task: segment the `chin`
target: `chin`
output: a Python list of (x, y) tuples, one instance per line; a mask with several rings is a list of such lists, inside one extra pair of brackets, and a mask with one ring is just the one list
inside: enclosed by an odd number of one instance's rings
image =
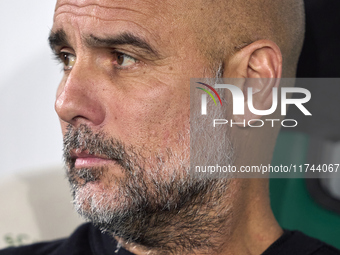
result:
[(107, 187), (107, 185), (100, 181), (96, 181), (92, 182), (89, 182), (82, 186), (77, 188), (73, 193), (74, 194), (73, 203), (77, 211), (80, 215), (86, 219), (91, 220), (96, 215), (101, 215), (111, 213), (116, 210), (120, 208), (126, 208), (130, 203), (127, 198), (123, 197), (118, 186)]

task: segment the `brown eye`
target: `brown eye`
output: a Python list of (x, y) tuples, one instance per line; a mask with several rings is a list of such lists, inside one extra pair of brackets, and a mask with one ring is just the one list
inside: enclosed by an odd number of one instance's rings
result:
[(117, 63), (118, 65), (122, 65), (124, 62), (124, 54), (119, 53), (118, 55), (117, 53)]
[(116, 57), (116, 61), (119, 66), (123, 67), (127, 67), (132, 65), (136, 63), (137, 61), (136, 59), (126, 54), (118, 52), (115, 53)]
[(65, 52), (61, 52), (59, 56), (64, 65), (64, 70), (71, 70), (73, 67), (76, 61), (76, 56), (73, 55), (73, 54)]

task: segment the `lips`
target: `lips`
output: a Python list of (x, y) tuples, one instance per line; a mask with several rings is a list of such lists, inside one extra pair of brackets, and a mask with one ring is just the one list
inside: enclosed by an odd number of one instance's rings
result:
[(71, 157), (74, 161), (74, 164), (75, 168), (82, 168), (95, 167), (102, 166), (111, 162), (113, 162), (113, 161), (102, 155), (91, 154), (87, 151), (82, 151), (79, 149), (75, 150), (70, 151)]

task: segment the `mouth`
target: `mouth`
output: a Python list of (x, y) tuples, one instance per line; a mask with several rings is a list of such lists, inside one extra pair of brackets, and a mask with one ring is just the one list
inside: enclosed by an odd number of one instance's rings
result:
[(70, 154), (71, 154), (71, 159), (72, 159), (74, 163), (74, 167), (77, 169), (84, 168), (96, 167), (100, 167), (110, 163), (114, 163), (114, 160), (109, 159), (105, 156), (101, 155), (92, 154), (87, 151), (83, 151), (79, 149), (75, 150), (72, 150)]

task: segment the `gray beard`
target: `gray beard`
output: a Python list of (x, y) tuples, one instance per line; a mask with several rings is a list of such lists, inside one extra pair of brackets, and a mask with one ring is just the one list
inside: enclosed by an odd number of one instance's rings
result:
[[(228, 198), (229, 179), (198, 179), (189, 174), (189, 162), (178, 155), (173, 155), (169, 149), (166, 155), (155, 155), (156, 167), (145, 169), (148, 161), (132, 147), (127, 148), (122, 142), (106, 137), (104, 133), (94, 134), (87, 125), (82, 125), (75, 130), (70, 125), (64, 139), (64, 157), (68, 169), (67, 174), (72, 190), (74, 206), (80, 215), (91, 222), (102, 230), (120, 238), (126, 242), (140, 245), (159, 254), (187, 254), (196, 250), (205, 251), (218, 250), (225, 240), (225, 232), (231, 219), (232, 210), (230, 204), (226, 202)], [(74, 165), (75, 161), (70, 155), (71, 149), (88, 150), (90, 154), (100, 154), (115, 160), (124, 171), (124, 178), (116, 178), (107, 167), (84, 169), (75, 169)], [(109, 185), (102, 186), (98, 191), (87, 187), (88, 184), (105, 180)], [(168, 176), (161, 173), (173, 173)], [(217, 238), (224, 234), (224, 239)]]
[[(142, 152), (148, 148), (139, 149), (126, 145), (122, 142), (103, 133), (94, 134), (90, 128), (85, 125), (73, 128), (70, 124), (64, 138), (64, 158), (68, 169), (67, 174), (72, 190), (74, 206), (80, 215), (91, 222), (102, 230), (130, 244), (139, 245), (151, 254), (188, 254), (196, 252), (210, 254), (214, 251), (219, 251), (227, 241), (232, 228), (232, 194), (236, 191), (229, 188), (231, 182), (231, 178), (198, 178), (190, 172), (190, 161), (208, 164), (204, 158), (212, 158), (227, 165), (232, 164), (233, 150), (226, 131), (220, 130), (218, 153), (207, 156), (206, 152), (211, 148), (216, 147), (216, 143), (197, 120), (195, 115), (191, 119), (192, 126), (188, 132), (179, 136), (183, 139), (177, 142), (185, 149), (180, 154), (176, 154), (169, 148), (165, 154), (150, 154), (146, 158)], [(84, 169), (74, 169), (75, 160), (71, 158), (70, 153), (72, 149), (86, 150), (91, 154), (100, 154), (116, 161), (124, 173), (124, 178), (116, 178), (107, 167)], [(192, 138), (200, 137), (196, 140), (204, 141), (205, 148), (199, 149), (190, 159), (190, 147), (198, 147), (195, 140), (189, 145), (184, 142), (190, 140), (190, 133)], [(99, 182), (104, 179), (108, 184), (95, 190), (86, 187), (88, 183)], [(222, 111), (214, 110), (213, 114), (217, 118), (224, 118)], [(220, 76), (221, 64), (216, 79)]]

